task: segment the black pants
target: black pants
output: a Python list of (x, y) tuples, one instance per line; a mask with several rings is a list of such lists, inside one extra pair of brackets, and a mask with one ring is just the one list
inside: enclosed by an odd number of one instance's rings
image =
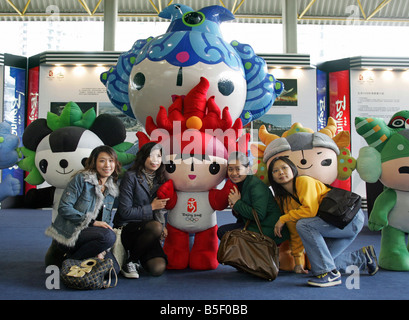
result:
[[(129, 259), (133, 262), (140, 261), (144, 269), (154, 275), (158, 275), (162, 274), (167, 263), (167, 257), (163, 250), (160, 240), (162, 232), (162, 225), (156, 221), (152, 220), (151, 221), (133, 222), (129, 223), (125, 226), (123, 228), (121, 236), (122, 243), (125, 249), (129, 251)], [(160, 269), (161, 272), (155, 272), (154, 269)], [(160, 268), (158, 266), (160, 264)]]

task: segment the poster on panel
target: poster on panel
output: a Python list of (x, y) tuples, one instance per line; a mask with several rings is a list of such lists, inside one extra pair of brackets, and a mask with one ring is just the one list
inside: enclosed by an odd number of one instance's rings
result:
[[(3, 117), (3, 121), (7, 121), (12, 126), (12, 134), (17, 135), (20, 139), (20, 146), (22, 146), (22, 137), (25, 126), (25, 104), (26, 70), (8, 66), (4, 66), (4, 94)], [(2, 180), (9, 174), (20, 181), (21, 187), (19, 195), (23, 195), (24, 177), (24, 171), (16, 165), (7, 169), (2, 169)]]
[(322, 129), (326, 126), (328, 117), (328, 108), (327, 103), (328, 105), (327, 96), (327, 73), (321, 70), (317, 70), (317, 131), (318, 131)]
[[(343, 131), (347, 131), (351, 132), (350, 109), (350, 91), (349, 70), (342, 70), (344, 71), (330, 72), (329, 75), (329, 115), (336, 120), (337, 124), (337, 129), (336, 133)], [(333, 187), (334, 186), (348, 190), (351, 190), (351, 178), (347, 178), (349, 179), (343, 181), (337, 180), (333, 183)]]
[[(353, 123), (356, 117), (364, 117), (381, 118), (388, 124), (393, 115), (398, 112), (404, 110), (409, 110), (409, 71), (399, 70), (378, 70), (361, 69), (357, 70), (351, 70), (350, 76), (351, 88), (351, 116)], [(361, 148), (368, 145), (366, 141), (354, 129), (351, 133), (352, 154), (357, 157)], [(365, 182), (360, 179), (358, 173), (355, 171), (352, 176), (353, 187), (353, 191), (366, 196), (366, 187)]]

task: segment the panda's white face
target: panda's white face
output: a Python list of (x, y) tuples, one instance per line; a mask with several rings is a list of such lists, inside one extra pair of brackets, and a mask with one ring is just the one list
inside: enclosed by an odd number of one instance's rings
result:
[(81, 137), (76, 150), (68, 152), (53, 152), (50, 147), (49, 136), (47, 136), (38, 144), (35, 160), (35, 164), (37, 168), (46, 182), (51, 185), (62, 189), (66, 187), (68, 183), (76, 173), (84, 168), (85, 162), (94, 148), (103, 144), (103, 143), (95, 134), (90, 131), (86, 130)]

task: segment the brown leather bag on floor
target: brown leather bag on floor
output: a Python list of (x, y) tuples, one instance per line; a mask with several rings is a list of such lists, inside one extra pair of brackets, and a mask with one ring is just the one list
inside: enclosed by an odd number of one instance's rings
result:
[(248, 225), (250, 221), (248, 220), (244, 228), (229, 231), (225, 233), (221, 240), (218, 251), (217, 256), (218, 261), (222, 264), (232, 266), (240, 270), (271, 281), (277, 277), (279, 270), (279, 251), (275, 242), (269, 237), (263, 234), (257, 213), (253, 208), (253, 214), (260, 233), (254, 232), (247, 230)]

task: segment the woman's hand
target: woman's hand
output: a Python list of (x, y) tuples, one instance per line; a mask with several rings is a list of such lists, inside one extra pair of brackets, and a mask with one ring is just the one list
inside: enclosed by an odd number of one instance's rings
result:
[(152, 210), (155, 210), (164, 209), (169, 198), (163, 199), (158, 199), (156, 196), (155, 198), (151, 204)]
[(282, 237), (281, 232), (282, 229), (284, 225), (284, 223), (283, 223), (279, 220), (278, 220), (274, 228), (274, 233), (277, 237), (281, 238)]
[(165, 240), (166, 236), (167, 238), (168, 233), (167, 229), (168, 228), (164, 227), (162, 232), (160, 240)]
[(113, 228), (107, 223), (103, 221), (94, 221), (93, 226), (98, 227), (100, 227), (113, 230)]
[(229, 204), (232, 208), (236, 202), (241, 199), (241, 195), (236, 186), (234, 186), (232, 190), (231, 188), (228, 197)]

